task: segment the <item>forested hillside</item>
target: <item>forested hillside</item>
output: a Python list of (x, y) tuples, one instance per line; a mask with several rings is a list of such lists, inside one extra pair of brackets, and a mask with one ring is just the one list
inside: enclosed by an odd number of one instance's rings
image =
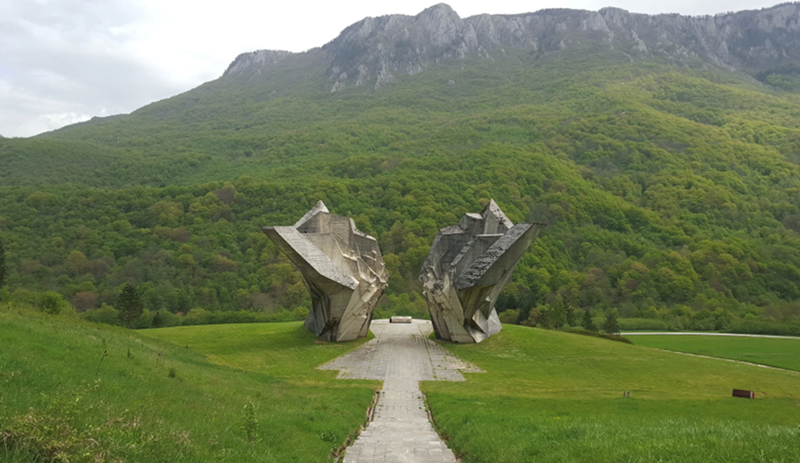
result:
[(528, 321), (555, 306), (569, 305), (599, 315), (615, 310), (623, 317), (662, 319), (670, 328), (765, 330), (800, 322), (800, 94), (793, 92), (791, 72), (780, 82), (718, 68), (697, 59), (679, 67), (658, 59), (636, 60), (599, 41), (543, 53), (510, 49), (491, 59), (443, 59), (420, 74), (401, 76), (379, 89), (352, 86), (331, 93), (319, 50), (288, 58), (263, 74), (228, 76), (122, 117), (82, 124), (30, 139), (0, 139), (0, 237), (5, 245), (11, 301), (35, 301), (35, 292), (56, 291), (81, 311), (114, 304), (120, 286), (128, 280), (138, 285), (151, 312), (220, 311), (247, 311), (301, 318), (310, 301), (299, 275), (258, 228), (262, 226), (291, 224), (320, 199), (335, 213), (352, 216), (360, 229), (378, 238), (392, 281), (379, 309), (405, 313), (425, 312), (417, 275), (436, 232), (494, 198), (513, 221), (542, 220), (549, 225), (522, 260), (498, 305), (507, 320)]

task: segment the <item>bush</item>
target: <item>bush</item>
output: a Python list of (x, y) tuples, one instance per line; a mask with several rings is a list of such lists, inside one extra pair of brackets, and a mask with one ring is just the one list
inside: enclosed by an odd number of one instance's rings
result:
[(623, 336), (617, 334), (613, 334), (594, 332), (582, 329), (572, 328), (565, 328), (560, 331), (571, 333), (575, 334), (606, 339), (630, 344), (634, 344), (631, 340)]
[(256, 410), (255, 406), (252, 402), (248, 402), (244, 407), (244, 421), (242, 427), (246, 435), (249, 442), (257, 441), (257, 435), (258, 421), (256, 417)]
[(200, 308), (194, 308), (189, 311), (183, 318), (183, 325), (192, 325), (207, 324), (209, 323), (209, 319), (212, 313), (204, 309)]
[(59, 293), (49, 291), (40, 293), (23, 289), (19, 289), (10, 294), (10, 302), (14, 305), (25, 307), (34, 308), (46, 313), (53, 315), (57, 315), (66, 309), (69, 305)]
[(519, 317), (520, 311), (517, 309), (510, 309), (502, 312), (498, 315), (500, 320), (502, 324), (517, 324)]
[(620, 318), (618, 321), (620, 330), (626, 331), (629, 330), (668, 331), (667, 325), (663, 320), (644, 318)]
[(309, 309), (305, 307), (300, 306), (295, 308), (292, 312), (293, 319), (296, 321), (302, 321), (306, 319), (309, 313)]
[(65, 301), (61, 295), (52, 291), (48, 291), (40, 295), (38, 307), (47, 314), (56, 315), (60, 313), (70, 305)]
[(35, 292), (23, 289), (19, 289), (12, 292), (9, 298), (9, 301), (12, 305), (38, 309), (39, 294)]
[(164, 327), (178, 326), (182, 323), (180, 317), (164, 309), (162, 309), (154, 313), (151, 323), (152, 328)]
[(152, 327), (153, 322), (154, 314), (149, 311), (150, 310), (145, 309), (141, 315), (132, 322), (132, 328), (137, 329), (148, 328)]
[(102, 323), (118, 326), (123, 325), (118, 315), (120, 313), (113, 307), (104, 303), (99, 309), (89, 310), (81, 314), (81, 318), (89, 322)]
[(732, 322), (727, 332), (745, 334), (764, 334), (788, 336), (800, 336), (800, 322), (789, 323), (777, 321), (739, 320)]

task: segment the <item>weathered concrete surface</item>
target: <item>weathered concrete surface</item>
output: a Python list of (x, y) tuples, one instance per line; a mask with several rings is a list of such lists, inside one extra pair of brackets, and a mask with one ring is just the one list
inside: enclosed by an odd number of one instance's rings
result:
[(371, 328), (376, 337), (361, 348), (320, 367), (321, 369), (340, 370), (338, 379), (376, 379), (384, 382), (373, 420), (346, 453), (344, 463), (416, 462), (421, 463), (453, 463), (457, 460), (436, 433), (428, 419), (418, 382), (422, 380), (465, 381), (461, 371), (480, 372), (475, 366), (460, 360), (427, 338), (433, 328), (428, 321), (415, 320), (410, 324), (391, 324), (386, 320), (375, 320)]
[(420, 272), (420, 278), (437, 338), (460, 343), (480, 342), (501, 330), (502, 326), (495, 310), (495, 303), (505, 285), (510, 281), (513, 271), (530, 245), (546, 225), (539, 223), (527, 223), (513, 224), (492, 199), (480, 214), (466, 213), (458, 225), (440, 229)]
[(351, 219), (331, 214), (323, 202), (321, 200), (293, 226), (263, 227), (264, 232), (302, 273), (304, 282), (311, 295), (312, 307), (304, 325), (323, 340), (348, 341), (367, 335), (373, 311), (388, 282), (388, 275), (377, 242), (374, 238), (359, 231)]

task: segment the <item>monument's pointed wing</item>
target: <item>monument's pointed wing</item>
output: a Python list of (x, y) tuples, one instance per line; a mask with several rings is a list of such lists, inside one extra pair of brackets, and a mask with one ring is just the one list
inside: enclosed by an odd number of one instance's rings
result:
[(510, 230), (493, 244), (459, 275), (455, 281), (455, 286), (459, 289), (476, 286), (487, 286), (496, 284), (506, 273), (512, 272), (526, 250), (544, 227), (544, 224), (535, 223), (531, 224), (522, 223), (513, 226)]
[(358, 286), (358, 282), (343, 269), (334, 264), (330, 258), (293, 227), (283, 226), (285, 227), (265, 227), (261, 229), (287, 256), (303, 273), (314, 274), (331, 282), (354, 290)]
[(367, 335), (373, 311), (387, 284), (388, 276), (377, 242), (374, 238), (359, 231), (351, 218), (331, 214), (323, 202), (319, 202), (292, 227), (263, 227), (264, 232), (299, 270), (310, 294), (312, 303), (305, 324), (306, 328), (324, 340), (341, 341), (353, 340)]
[(484, 220), (484, 233), (492, 234), (497, 233), (504, 233), (515, 225), (504, 213), (493, 199), (491, 199), (488, 205), (483, 210), (481, 214)]
[(321, 200), (299, 220), (294, 224), (294, 228), (297, 228), (313, 217), (320, 212), (324, 212), (328, 213), (330, 212), (324, 203)]
[(440, 229), (420, 273), (420, 277), (437, 338), (444, 339), (454, 342), (479, 342), (500, 331), (502, 326), (495, 310), (495, 304), (504, 287), (511, 279), (512, 273), (525, 251), (546, 225), (539, 223), (514, 225), (494, 201), (490, 200), (480, 214), (466, 213), (457, 226)]

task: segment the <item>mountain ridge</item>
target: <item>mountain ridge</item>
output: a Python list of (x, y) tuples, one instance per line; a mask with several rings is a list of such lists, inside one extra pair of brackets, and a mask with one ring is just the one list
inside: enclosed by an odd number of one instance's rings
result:
[(395, 80), (398, 75), (415, 75), (443, 59), (490, 59), (506, 53), (506, 49), (524, 49), (538, 54), (586, 45), (602, 46), (617, 50), (631, 61), (661, 59), (679, 65), (695, 60), (726, 69), (752, 74), (770, 72), (800, 62), (800, 3), (784, 3), (768, 8), (707, 16), (687, 16), (676, 14), (645, 15), (616, 8), (604, 8), (598, 11), (562, 9), (546, 9), (535, 12), (509, 15), (479, 15), (462, 18), (448, 5), (441, 3), (424, 10), (415, 16), (393, 15), (366, 18), (347, 27), (333, 41), (303, 53), (263, 50), (241, 54), (231, 64), (221, 78), (239, 75), (257, 76), (265, 70), (278, 66), (290, 56), (320, 52), (327, 67), (328, 86), (331, 91), (368, 85), (378, 89)]

